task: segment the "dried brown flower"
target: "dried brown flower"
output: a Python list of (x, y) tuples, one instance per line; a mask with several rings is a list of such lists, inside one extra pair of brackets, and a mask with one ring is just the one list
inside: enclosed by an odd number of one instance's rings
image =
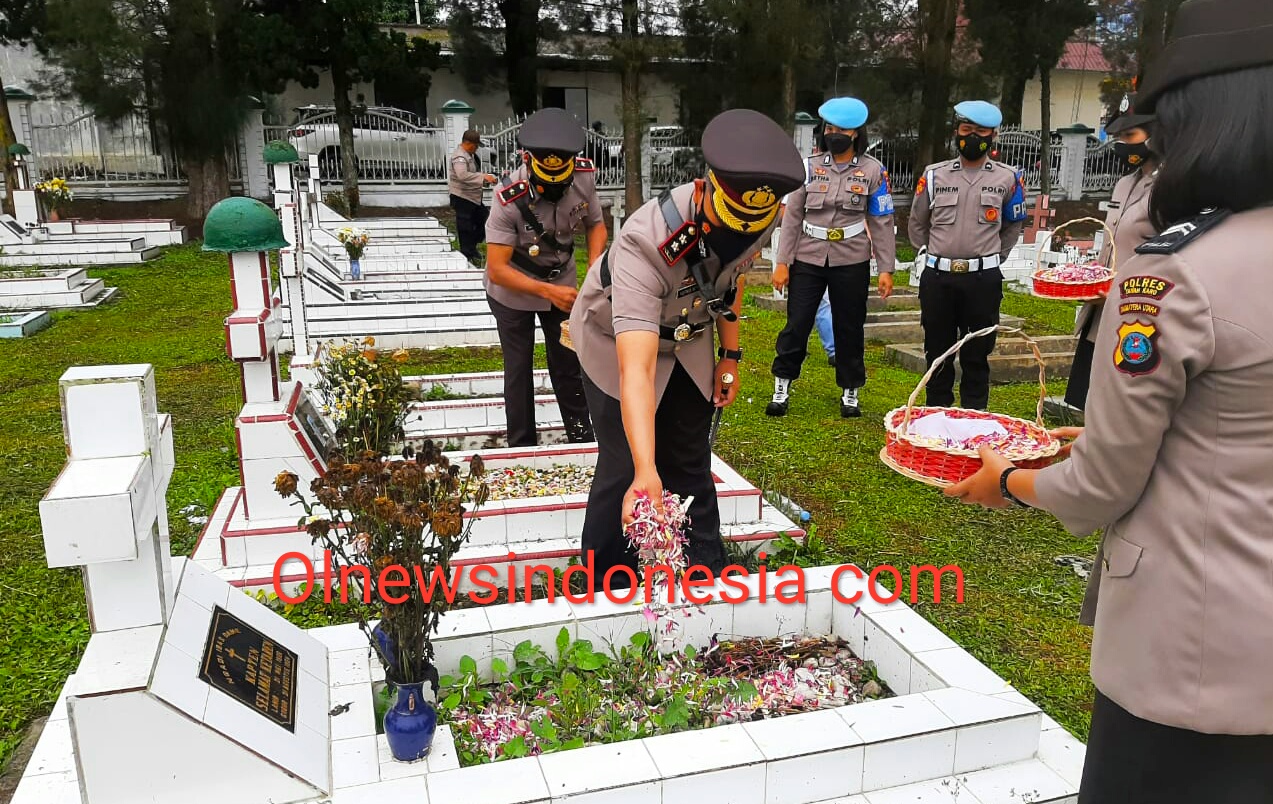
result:
[(459, 536), (463, 529), (462, 518), (462, 510), (456, 501), (448, 501), (433, 512), (431, 523), (432, 529), (440, 538), (451, 539)]
[(410, 356), (407, 350), (399, 348), (392, 355), (393, 360), (400, 363), (404, 363), (408, 361)]
[(315, 517), (310, 520), (306, 526), (307, 533), (312, 537), (317, 538), (324, 538), (331, 532), (331, 522), (324, 518)]
[(275, 479), (274, 484), (276, 492), (284, 497), (289, 497), (296, 493), (299, 477), (295, 474), (288, 471), (283, 471), (278, 474)]

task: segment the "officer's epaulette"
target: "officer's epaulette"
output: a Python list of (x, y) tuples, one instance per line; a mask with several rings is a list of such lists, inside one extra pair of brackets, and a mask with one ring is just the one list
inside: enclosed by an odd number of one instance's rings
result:
[(668, 266), (674, 266), (697, 242), (699, 237), (698, 228), (693, 222), (685, 222), (679, 229), (671, 234), (660, 246), (660, 253)]
[(595, 165), (591, 159), (577, 156), (575, 159), (575, 170), (583, 172), (595, 172)]
[(519, 181), (510, 184), (502, 189), (498, 192), (498, 197), (501, 203), (505, 205), (513, 202), (525, 194), (529, 191), (529, 183), (525, 181)]
[(1221, 222), (1231, 214), (1229, 210), (1215, 209), (1207, 209), (1192, 219), (1172, 226), (1136, 248), (1137, 254), (1173, 254)]

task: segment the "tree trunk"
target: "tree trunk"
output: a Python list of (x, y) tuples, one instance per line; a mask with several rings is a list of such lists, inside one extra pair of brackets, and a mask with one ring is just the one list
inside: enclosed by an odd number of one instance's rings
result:
[(1004, 125), (1013, 125), (1020, 126), (1023, 116), (1024, 94), (1026, 86), (1032, 75), (1023, 69), (1018, 72), (1004, 77), (1001, 104)]
[[(0, 159), (4, 159), (4, 180), (6, 191), (2, 210), (7, 214), (14, 215), (13, 195), (16, 187), (16, 172), (8, 153), (8, 148), (16, 142), (15, 130), (11, 119), (7, 100), (0, 100)], [(33, 182), (36, 177), (31, 177)], [(0, 81), (0, 87), (4, 82)]]
[(218, 202), (230, 195), (230, 178), (226, 159), (222, 157), (205, 159), (183, 158), (181, 162), (188, 181), (187, 213), (192, 221), (202, 222), (211, 208)]
[(1040, 106), (1041, 131), (1040, 166), (1040, 192), (1044, 195), (1050, 195), (1052, 191), (1050, 170), (1052, 149), (1051, 142), (1051, 89), (1050, 80), (1051, 68), (1047, 66), (1040, 66), (1041, 99)]
[(638, 0), (622, 0), (622, 43), (621, 62), (623, 140), (625, 195), (625, 216), (631, 216), (644, 202), (642, 167), (643, 157), (643, 120), (640, 76), (641, 66), (638, 37)]
[(793, 51), (789, 53), (787, 58), (782, 65), (782, 121), (784, 129), (794, 135), (794, 118), (796, 111), (796, 76), (794, 66), (791, 60), (794, 56), (794, 45)]
[(936, 161), (940, 145), (949, 135), (951, 115), (949, 98), (950, 84), (950, 61), (954, 38), (958, 0), (919, 0), (920, 30), (922, 38), (921, 69), (921, 112), (917, 148), (917, 166), (925, 166)]
[(354, 117), (349, 95), (351, 87), (348, 73), (338, 64), (334, 64), (331, 72), (334, 89), (334, 107), (339, 136), (342, 184), (351, 216), (356, 215), (359, 205), (359, 194), (357, 160), (354, 139)]
[(538, 60), (539, 19), (541, 0), (500, 0), (497, 6), (504, 19), (505, 69), (510, 105), (515, 115), (528, 115), (539, 108), (539, 93), (537, 80)]

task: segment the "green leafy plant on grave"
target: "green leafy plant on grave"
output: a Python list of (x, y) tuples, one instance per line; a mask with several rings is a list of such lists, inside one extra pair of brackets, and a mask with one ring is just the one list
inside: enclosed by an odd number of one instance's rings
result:
[[(692, 646), (664, 654), (647, 631), (636, 632), (625, 645), (599, 652), (588, 639), (572, 639), (564, 627), (555, 640), (555, 658), (529, 640), (515, 646), (511, 668), (503, 658), (492, 658), (490, 677), (483, 677), (474, 658), (462, 656), (457, 675), (441, 677), (440, 711), (452, 725), (463, 766), (581, 747), (784, 715), (890, 695), (878, 681), (873, 667), (852, 657), (842, 642), (815, 637), (783, 640), (739, 639), (712, 643), (701, 651)], [(834, 696), (823, 697), (823, 691), (805, 683), (798, 670), (829, 656), (837, 656), (843, 685)]]

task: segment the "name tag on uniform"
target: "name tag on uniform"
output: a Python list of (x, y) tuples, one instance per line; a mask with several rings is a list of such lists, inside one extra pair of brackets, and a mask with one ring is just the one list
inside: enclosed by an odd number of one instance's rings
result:
[(696, 281), (691, 277), (687, 277), (681, 284), (677, 292), (677, 297), (680, 298), (698, 291), (700, 287)]

